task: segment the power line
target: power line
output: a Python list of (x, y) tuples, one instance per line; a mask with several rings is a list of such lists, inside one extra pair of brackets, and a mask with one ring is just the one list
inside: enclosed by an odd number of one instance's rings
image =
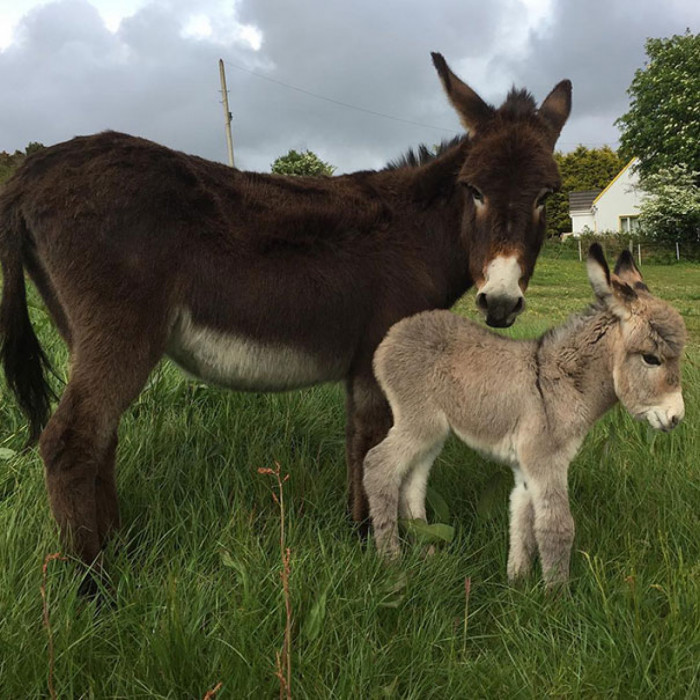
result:
[(254, 76), (306, 95), (337, 105), (357, 111), (403, 123), (448, 132), (454, 134), (461, 133), (452, 129), (431, 125), (410, 120), (354, 105), (321, 95), (310, 91), (261, 74), (241, 66), (225, 61), (226, 65), (248, 73)]
[[(334, 99), (279, 80), (259, 73), (252, 70), (225, 60), (225, 64), (236, 69), (250, 74), (256, 77), (317, 99), (350, 109), (383, 118), (407, 124), (456, 134), (463, 133), (448, 128), (422, 123), (369, 109)], [(557, 146), (575, 146), (582, 145), (588, 147), (599, 147), (619, 143), (619, 139), (615, 139), (610, 142), (595, 142), (569, 141), (565, 142), (559, 141)]]

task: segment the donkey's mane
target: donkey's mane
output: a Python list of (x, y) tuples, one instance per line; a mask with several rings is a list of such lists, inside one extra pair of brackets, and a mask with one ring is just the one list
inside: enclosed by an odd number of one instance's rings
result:
[(429, 147), (425, 144), (421, 144), (415, 149), (411, 148), (403, 155), (391, 161), (385, 166), (384, 170), (393, 170), (408, 167), (419, 167), (433, 161), (441, 155), (456, 146), (460, 144), (467, 138), (467, 134), (461, 134), (449, 139), (443, 139), (441, 143), (435, 147)]
[(510, 119), (521, 119), (528, 116), (534, 115), (537, 111), (537, 104), (532, 94), (525, 89), (518, 89), (513, 87), (508, 94), (506, 99), (503, 104), (498, 110), (499, 114)]

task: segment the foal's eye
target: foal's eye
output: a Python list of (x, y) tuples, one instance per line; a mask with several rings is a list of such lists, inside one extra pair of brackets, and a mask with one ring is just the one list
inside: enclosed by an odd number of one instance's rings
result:
[(661, 365), (661, 360), (658, 356), (651, 354), (642, 354), (642, 358), (645, 363), (650, 366), (657, 366)]

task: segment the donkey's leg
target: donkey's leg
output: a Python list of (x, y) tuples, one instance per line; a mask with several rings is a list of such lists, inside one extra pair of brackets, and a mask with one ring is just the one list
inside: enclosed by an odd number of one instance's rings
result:
[(33, 282), (40, 294), (59, 333), (70, 350), (72, 345), (72, 334), (67, 316), (57, 296), (54, 285), (47, 272), (34, 252), (30, 249), (25, 254), (24, 260), (26, 268)]
[(100, 548), (95, 497), (95, 482), (98, 463), (105, 458), (110, 438), (105, 433), (102, 417), (95, 412), (87, 390), (69, 381), (56, 411), (49, 421), (40, 438), (40, 452), (46, 468), (46, 481), (52, 512), (57, 522), (64, 545), (88, 565), (96, 561)]
[(117, 430), (114, 429), (107, 451), (106, 456), (98, 466), (98, 470), (95, 481), (95, 494), (97, 514), (97, 521), (100, 546), (105, 546), (112, 533), (120, 528), (120, 520), (118, 498), (116, 486), (115, 469), (116, 450), (118, 441), (117, 436)]
[(531, 497), (534, 514), (534, 531), (544, 579), (549, 588), (568, 580), (569, 564), (575, 529), (569, 506), (567, 483), (567, 472), (568, 462), (550, 460), (544, 469), (542, 463), (534, 470), (527, 469), (523, 464), (523, 471)]
[(126, 334), (116, 338), (90, 339), (90, 345), (77, 343), (71, 377), (57, 409), (41, 435), (40, 448), (45, 465), (47, 486), (52, 510), (65, 543), (86, 565), (96, 562), (103, 540), (118, 521), (113, 471), (116, 430), (121, 414), (142, 388), (158, 355), (143, 352), (143, 342), (134, 337), (124, 345)]
[(514, 470), (515, 478), (515, 484), (510, 496), (510, 541), (507, 566), (508, 580), (512, 582), (529, 574), (533, 557), (537, 547), (534, 528), (534, 511), (530, 492), (521, 471), (517, 469)]
[(363, 485), (363, 463), (367, 452), (385, 437), (392, 423), (391, 414), (388, 404), (375, 380), (356, 377), (349, 380), (347, 390), (347, 414), (346, 453), (348, 476), (348, 502), (350, 515), (353, 521), (358, 524), (366, 523), (369, 513), (368, 504)]

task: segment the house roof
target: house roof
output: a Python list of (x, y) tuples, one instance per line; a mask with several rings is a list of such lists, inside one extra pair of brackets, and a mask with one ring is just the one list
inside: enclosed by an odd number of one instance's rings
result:
[(619, 172), (597, 196), (593, 202), (594, 205), (613, 185), (622, 175), (624, 173), (629, 169), (631, 165), (637, 161), (637, 157), (633, 157)]
[(574, 191), (569, 193), (569, 210), (573, 212), (589, 212), (594, 202), (602, 190), (596, 189), (597, 190), (579, 191)]

